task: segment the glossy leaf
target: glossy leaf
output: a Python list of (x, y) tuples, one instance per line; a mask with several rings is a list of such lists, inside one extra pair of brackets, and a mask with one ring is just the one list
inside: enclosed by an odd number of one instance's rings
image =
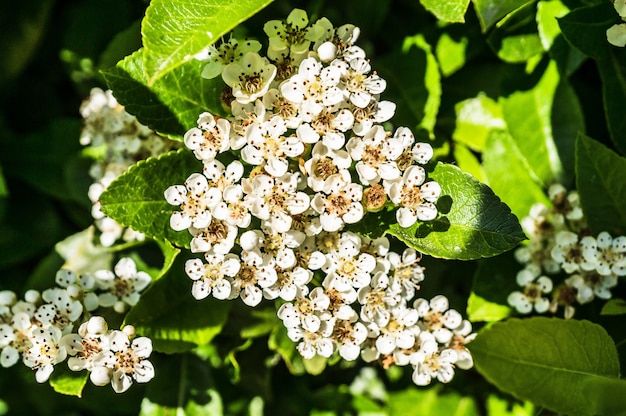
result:
[(146, 11), (146, 15), (142, 23), (143, 44), (146, 49), (144, 60), (147, 85), (154, 85), (156, 81), (180, 66), (192, 60), (194, 56), (226, 34), (236, 26), (250, 17), (269, 4), (273, 0), (231, 0), (227, 1), (213, 0), (200, 2), (188, 0), (175, 1), (165, 0), (153, 0)]
[(143, 293), (138, 303), (130, 309), (125, 319), (125, 323), (134, 325), (138, 334), (152, 338), (155, 351), (171, 353), (186, 351), (198, 346), (207, 344), (219, 333), (227, 318), (231, 303), (217, 300), (211, 297), (200, 301), (193, 298), (191, 294), (191, 281), (184, 272), (184, 259), (178, 259), (168, 274), (157, 280)]
[(62, 394), (71, 396), (82, 397), (82, 391), (86, 384), (89, 377), (89, 372), (85, 370), (78, 372), (71, 371), (64, 362), (56, 367), (49, 380), (50, 386), (57, 392)]
[(497, 197), (490, 188), (454, 166), (439, 163), (429, 177), (441, 184), (442, 194), (437, 204), (440, 214), (435, 220), (427, 222), (419, 222), (408, 228), (403, 228), (396, 224), (392, 225), (388, 232), (412, 247), (426, 254), (436, 257), (451, 259), (468, 260), (494, 256), (510, 250), (525, 238), (517, 219), (511, 212), (508, 206)]
[(166, 239), (178, 247), (189, 247), (191, 237), (187, 231), (176, 232), (171, 229), (169, 222), (171, 214), (176, 208), (168, 203), (163, 196), (164, 191), (171, 185), (182, 184), (192, 172), (201, 171), (199, 163), (189, 151), (181, 150), (177, 152), (171, 152), (158, 158), (152, 158), (138, 163), (114, 181), (101, 196), (102, 209), (105, 214), (123, 225), (143, 233), (148, 237), (160, 240)]
[(224, 85), (220, 78), (210, 80), (204, 79), (200, 75), (204, 66), (202, 62), (193, 60), (172, 70), (149, 86), (143, 60), (146, 50), (141, 49), (119, 62), (115, 67), (102, 72), (109, 87), (118, 101), (125, 106), (125, 110), (136, 116), (141, 123), (148, 126), (161, 134), (174, 138), (181, 139), (186, 131), (195, 126), (199, 114), (206, 111), (220, 115), (223, 111), (220, 102), (221, 89)]
[(468, 345), (474, 358), (476, 369), (488, 380), (502, 390), (522, 400), (529, 400), (538, 405), (543, 406), (558, 413), (578, 415), (588, 415), (600, 413), (601, 408), (597, 404), (590, 402), (588, 395), (589, 386), (596, 387), (616, 380), (619, 376), (619, 362), (615, 346), (611, 338), (602, 327), (587, 321), (565, 320), (552, 318), (536, 317), (522, 320), (514, 318), (494, 325), (481, 331), (473, 342)]
[(483, 32), (485, 32), (509, 13), (533, 1), (534, 0), (473, 0), (474, 7), (480, 23)]
[(582, 206), (592, 233), (597, 234), (603, 231), (607, 231), (617, 236), (626, 233), (626, 184), (623, 180), (626, 176), (626, 158), (621, 157), (602, 144), (584, 135), (579, 135), (576, 144), (576, 183), (580, 196)]
[(490, 32), (487, 38), (487, 42), (498, 56), (502, 60), (509, 63), (523, 63), (527, 61), (531, 58), (544, 52), (536, 26), (535, 17), (536, 11), (533, 3), (528, 3), (513, 11), (503, 18)]
[(435, 15), (441, 21), (452, 23), (461, 23), (465, 22), (464, 16), (469, 5), (470, 0), (452, 0), (448, 1), (428, 0), (420, 0), (420, 2), (427, 10)]

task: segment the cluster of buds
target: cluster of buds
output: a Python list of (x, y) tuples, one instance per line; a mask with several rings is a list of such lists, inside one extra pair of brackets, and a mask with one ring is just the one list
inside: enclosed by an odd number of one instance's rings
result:
[[(531, 208), (530, 215), (522, 221), (522, 225), (529, 238), (529, 243), (517, 249), (515, 254), (516, 258), (525, 267), (517, 274), (517, 283), (522, 287), (522, 291), (515, 291), (509, 295), (508, 302), (520, 313), (526, 314), (534, 311), (538, 313), (556, 312), (559, 306), (563, 306), (565, 318), (571, 318), (575, 313), (574, 303), (585, 304), (597, 297), (605, 300), (611, 298), (611, 289), (617, 285), (619, 276), (626, 276), (626, 236), (613, 237), (607, 232), (602, 232), (595, 236), (591, 235), (576, 191), (567, 192), (563, 185), (555, 184), (550, 187), (549, 194), (552, 204), (551, 209), (542, 204), (537, 204)], [(559, 276), (565, 276), (562, 283), (555, 285), (552, 281)]]
[[(36, 380), (41, 383), (47, 381), (56, 365), (64, 361), (68, 355), (73, 356), (68, 361), (70, 368), (76, 371), (86, 368), (90, 371), (97, 369), (91, 378), (97, 386), (111, 382), (116, 392), (125, 391), (130, 385), (129, 375), (140, 383), (152, 378), (154, 372), (149, 362), (144, 360), (151, 353), (151, 341), (146, 338), (136, 338), (131, 346), (129, 339), (135, 336), (131, 326), (124, 327), (124, 332), (116, 331), (109, 332), (103, 319), (91, 314), (100, 307), (111, 307), (120, 314), (138, 301), (139, 294), (152, 280), (146, 273), (139, 271), (131, 258), (123, 258), (116, 265), (113, 271), (103, 270), (78, 276), (70, 270), (62, 269), (57, 272), (55, 279), (57, 286), (42, 292), (31, 290), (26, 292), (23, 300), (18, 300), (14, 292), (6, 290), (0, 292), (0, 366), (7, 367), (15, 365), (21, 358), (24, 365), (36, 371)], [(78, 334), (73, 333), (77, 323), (90, 317), (89, 321), (78, 326)], [(127, 367), (131, 361), (136, 368), (132, 371)], [(79, 358), (84, 361), (82, 366), (76, 363)], [(109, 378), (103, 383), (106, 374)]]
[(209, 78), (221, 77), (224, 83), (222, 98), (231, 115), (223, 117), (205, 112), (199, 116), (197, 126), (186, 132), (183, 142), (203, 164), (203, 173), (192, 173), (184, 183), (170, 186), (163, 195), (169, 203), (180, 208), (171, 215), (170, 225), (175, 231), (189, 230), (191, 251), (204, 257), (188, 260), (184, 270), (193, 281), (192, 294), (197, 300), (210, 296), (223, 300), (239, 298), (249, 306), (257, 306), (263, 299), (279, 301), (278, 314), (303, 358), (336, 354), (347, 360), (379, 361), (383, 366), (412, 364), (415, 384), (426, 385), (434, 378), (446, 383), (452, 379), (454, 367), (469, 368), (474, 364), (465, 344), (472, 339), (471, 324), (448, 306), (447, 298), (440, 296), (428, 301), (414, 298), (424, 277), (418, 254), (411, 248), (400, 254), (391, 250), (388, 238), (370, 239), (358, 233), (359, 222), (367, 220), (367, 213), (394, 209), (399, 226), (410, 227), (418, 221), (431, 221), (439, 215), (435, 203), (442, 192), (439, 183), (427, 179), (425, 166), (434, 154), (429, 143), (418, 143), (409, 128), (400, 127), (391, 133), (382, 124), (393, 116), (396, 104), (379, 99), (387, 84), (371, 67), (363, 49), (355, 45), (360, 30), (351, 24), (336, 28), (324, 17), (310, 25), (305, 11), (295, 9), (285, 21), (271, 20), (263, 28), (269, 39), (266, 57), (259, 54), (261, 43), (257, 41), (232, 39), (209, 47), (196, 57), (207, 62), (202, 75)]
[(89, 190), (88, 195), (92, 203), (92, 213), (96, 226), (100, 232), (100, 243), (105, 247), (111, 247), (119, 238), (126, 242), (143, 240), (143, 235), (129, 228), (124, 228), (116, 222), (102, 213), (99, 197), (109, 184), (136, 162), (152, 156), (157, 156), (179, 146), (178, 143), (160, 136), (149, 128), (139, 123), (135, 117), (126, 112), (123, 106), (118, 103), (110, 90), (104, 91), (99, 88), (93, 88), (89, 96), (81, 105), (80, 112), (84, 120), (84, 124), (80, 139), (81, 144), (88, 147), (85, 152), (96, 159), (92, 165), (89, 172), (94, 181)]

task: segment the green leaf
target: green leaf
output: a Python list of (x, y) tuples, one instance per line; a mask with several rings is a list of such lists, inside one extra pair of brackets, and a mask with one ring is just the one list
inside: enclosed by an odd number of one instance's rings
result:
[(274, 328), (268, 339), (268, 346), (272, 351), (276, 351), (283, 360), (290, 373), (294, 375), (300, 375), (305, 373), (306, 371), (304, 360), (296, 349), (296, 344), (288, 337), (286, 328), (282, 325), (276, 325)]
[(483, 32), (485, 32), (493, 25), (511, 12), (529, 3), (531, 3), (535, 0), (472, 0), (477, 15)]
[(539, 36), (535, 20), (536, 11), (533, 3), (528, 3), (511, 12), (499, 22), (491, 32), (487, 38), (487, 42), (502, 60), (509, 63), (523, 63), (531, 58), (544, 52)]
[(420, 0), (420, 2), (426, 9), (437, 17), (441, 21), (453, 23), (461, 23), (465, 22), (464, 16), (469, 5), (469, 0), (452, 0), (448, 1), (428, 0)]
[(138, 334), (152, 338), (155, 351), (171, 353), (186, 351), (198, 346), (207, 344), (220, 332), (227, 318), (231, 303), (217, 300), (211, 297), (200, 301), (194, 299), (191, 294), (191, 281), (184, 272), (184, 259), (178, 258), (169, 273), (154, 282), (142, 295), (138, 303), (130, 309), (125, 319), (125, 323), (134, 325)]
[(161, 249), (164, 259), (163, 265), (161, 269), (155, 277), (154, 280), (157, 280), (164, 276), (170, 270), (174, 263), (174, 262), (181, 251), (179, 248), (175, 247), (168, 241), (155, 240)]
[(466, 61), (466, 49), (469, 42), (468, 37), (462, 37), (458, 42), (447, 33), (443, 33), (439, 39), (435, 48), (435, 52), (440, 68), (442, 74), (446, 77), (451, 75), (458, 70), (463, 67)]
[(486, 400), (487, 414), (490, 416), (533, 416), (537, 414), (532, 403), (526, 401), (523, 405), (519, 403), (512, 403), (508, 400), (506, 400), (495, 395), (489, 395)]
[(626, 154), (626, 139), (623, 133), (626, 129), (626, 119), (623, 115), (623, 104), (626, 100), (626, 50), (609, 44), (606, 38), (606, 30), (619, 21), (611, 2), (602, 2), (594, 6), (576, 9), (558, 21), (564, 35), (569, 42), (584, 53), (596, 59), (601, 78), (606, 120), (613, 143), (622, 154)]
[(66, 395), (82, 397), (82, 392), (89, 377), (89, 372), (87, 371), (76, 372), (72, 371), (65, 365), (57, 365), (49, 380), (50, 386), (57, 392)]
[(153, 158), (139, 162), (115, 180), (111, 184), (101, 196), (102, 210), (105, 214), (123, 225), (143, 233), (148, 237), (160, 240), (167, 240), (177, 247), (188, 247), (192, 236), (186, 231), (177, 232), (171, 229), (169, 222), (172, 211), (176, 210), (175, 206), (170, 205), (164, 198), (164, 192), (169, 186), (183, 183), (191, 173), (202, 170), (200, 163), (188, 150), (182, 149), (180, 151), (167, 153), (158, 158)]
[(439, 163), (429, 177), (441, 185), (442, 193), (437, 204), (440, 214), (435, 220), (427, 222), (419, 222), (408, 228), (402, 228), (397, 223), (390, 226), (388, 233), (398, 238), (410, 246), (426, 254), (436, 257), (451, 259), (468, 260), (494, 256), (510, 250), (525, 238), (517, 219), (506, 204), (502, 203), (492, 190), (455, 166)]
[(601, 311), (601, 315), (621, 315), (626, 314), (626, 300), (622, 299), (611, 299), (606, 302)]
[(590, 415), (599, 413), (601, 409), (588, 399), (588, 388), (619, 378), (619, 362), (615, 346), (611, 338), (602, 327), (587, 321), (563, 320), (552, 318), (536, 317), (522, 320), (514, 318), (494, 325), (481, 331), (473, 342), (468, 345), (472, 353), (476, 368), (485, 378), (500, 389), (522, 400), (527, 400), (556, 412), (575, 415)]
[(200, 2), (188, 0), (183, 0), (174, 2), (167, 0), (153, 0), (147, 10), (142, 24), (143, 44), (146, 50), (144, 57), (145, 72), (147, 77), (147, 85), (154, 85), (156, 81), (180, 66), (194, 59), (193, 56), (225, 35), (236, 26), (249, 18), (268, 5), (273, 0), (213, 0)]
[(416, 137), (434, 139), (434, 129), (441, 99), (441, 80), (437, 61), (430, 46), (426, 41), (423, 35), (417, 35), (405, 39), (402, 51), (393, 53), (376, 62), (382, 76), (389, 82), (385, 97), (397, 104), (394, 122), (409, 126), (417, 126)]
[(8, 196), (9, 193), (8, 188), (5, 181), (4, 176), (2, 172), (2, 168), (0, 165), (0, 197), (4, 197)]
[(141, 123), (164, 135), (180, 139), (188, 129), (196, 126), (198, 117), (202, 112), (208, 111), (218, 115), (223, 112), (220, 100), (221, 90), (224, 84), (219, 78), (208, 80), (200, 77), (204, 64), (198, 61), (193, 60), (186, 64), (177, 67), (156, 81), (153, 85), (149, 86), (143, 62), (143, 57), (146, 53), (146, 49), (141, 49), (119, 62), (115, 67), (101, 72), (107, 83), (119, 102), (125, 106), (125, 110), (136, 116)]
[(555, 181), (563, 181), (563, 170), (557, 146), (554, 141), (551, 118), (553, 102), (556, 90), (559, 84), (559, 74), (555, 63), (551, 62), (546, 69), (541, 79), (534, 88), (528, 91), (518, 91), (502, 99), (501, 105), (504, 117), (510, 132), (524, 158), (528, 161), (529, 167), (543, 185), (548, 185)]
[(536, 203), (541, 202), (547, 206), (551, 205), (532, 169), (529, 162), (522, 154), (517, 144), (506, 131), (493, 131), (489, 138), (483, 153), (483, 167), (488, 183), (495, 193), (510, 207), (512, 212), (520, 219), (529, 215), (530, 208)]
[(440, 385), (426, 390), (409, 389), (389, 394), (388, 407), (390, 415), (444, 415), (467, 416), (477, 416), (481, 414), (478, 409), (474, 400), (470, 397), (464, 397), (457, 393), (444, 393)]
[(626, 183), (624, 179), (626, 175), (626, 159), (620, 156), (602, 144), (582, 134), (576, 140), (576, 186), (578, 190), (583, 210), (587, 218), (589, 226), (593, 234), (598, 234), (604, 230), (615, 235), (622, 235), (626, 230)]
[(626, 415), (626, 405), (623, 398), (626, 397), (626, 380), (620, 379), (605, 378), (598, 380), (593, 379), (584, 382), (583, 389), (590, 408), (594, 409), (594, 413), (602, 415), (613, 416), (622, 416)]
[(456, 121), (455, 129), (452, 136), (455, 141), (462, 143), (466, 145), (473, 150), (480, 152), (484, 150), (487, 139), (493, 130), (506, 130), (506, 125), (502, 116), (502, 111), (500, 105), (483, 93), (479, 93), (475, 98), (471, 98), (461, 101), (455, 105)]
[(482, 182), (486, 182), (485, 174), (483, 168), (476, 155), (469, 150), (466, 146), (460, 143), (456, 143), (453, 149), (453, 155), (458, 167), (462, 170), (470, 174), (478, 180)]

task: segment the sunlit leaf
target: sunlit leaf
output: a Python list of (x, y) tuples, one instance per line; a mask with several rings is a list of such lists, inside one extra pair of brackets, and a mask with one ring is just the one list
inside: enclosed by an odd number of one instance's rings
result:
[(462, 23), (465, 21), (464, 16), (467, 10), (470, 0), (452, 0), (448, 1), (426, 0), (420, 0), (420, 2), (428, 11), (432, 13), (440, 20), (445, 22), (456, 23), (454, 22)]
[(501, 106), (482, 92), (477, 97), (464, 100), (455, 105), (456, 121), (456, 125), (453, 134), (453, 139), (466, 145), (473, 150), (478, 151), (483, 151), (488, 137), (493, 130), (506, 130), (506, 125), (502, 116)]
[(622, 299), (610, 299), (603, 307), (601, 311), (601, 315), (621, 315), (626, 314), (626, 300)]
[(534, 1), (532, 0), (472, 0), (483, 32), (485, 32), (493, 25), (511, 12), (526, 4)]
[(517, 219), (511, 212), (508, 206), (497, 197), (490, 188), (454, 166), (440, 163), (429, 176), (442, 186), (442, 195), (437, 203), (440, 213), (440, 217), (428, 222), (418, 222), (407, 229), (394, 224), (390, 227), (389, 232), (410, 246), (426, 254), (442, 258), (466, 260), (495, 256), (511, 249), (525, 238)]
[(389, 399), (389, 415), (441, 415), (478, 416), (480, 413), (474, 401), (471, 397), (464, 397), (457, 393), (452, 392), (448, 393), (444, 393), (441, 388), (434, 387), (425, 390), (411, 389), (391, 393)]
[(610, 337), (602, 327), (587, 321), (565, 320), (552, 318), (536, 317), (522, 320), (514, 318), (494, 325), (481, 331), (475, 340), (468, 345), (474, 358), (476, 369), (488, 380), (500, 389), (522, 400), (529, 400), (538, 405), (543, 406), (558, 413), (581, 415), (599, 414), (602, 408), (591, 402), (588, 393), (589, 386), (597, 387), (615, 381), (619, 376), (619, 362), (615, 345)]
[(65, 364), (57, 366), (51, 376), (49, 382), (54, 391), (62, 394), (71, 396), (82, 397), (82, 392), (89, 377), (89, 372), (85, 370), (78, 372), (71, 371)]

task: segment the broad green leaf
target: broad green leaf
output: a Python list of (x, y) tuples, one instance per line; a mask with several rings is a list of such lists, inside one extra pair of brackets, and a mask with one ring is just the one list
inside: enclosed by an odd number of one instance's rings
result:
[(585, 382), (583, 386), (585, 397), (589, 404), (596, 414), (611, 416), (622, 416), (626, 415), (626, 406), (625, 402), (626, 392), (626, 380), (622, 379), (604, 378), (599, 380), (592, 379)]
[(506, 131), (493, 131), (487, 141), (483, 155), (483, 168), (489, 185), (493, 190), (510, 208), (513, 213), (520, 219), (529, 215), (530, 208), (536, 203), (540, 202), (550, 207), (550, 203), (532, 169), (528, 160), (522, 154), (517, 144)]
[(171, 353), (189, 350), (199, 345), (207, 344), (220, 332), (226, 320), (231, 305), (230, 302), (217, 300), (211, 297), (200, 301), (196, 300), (191, 294), (191, 281), (184, 272), (184, 262), (181, 258), (177, 259), (169, 273), (154, 282), (142, 295), (138, 303), (130, 309), (125, 318), (125, 323), (134, 325), (138, 334), (152, 338), (155, 351)]
[(603, 231), (621, 235), (626, 231), (626, 181), (626, 158), (621, 157), (602, 144), (584, 135), (579, 135), (576, 144), (576, 186), (578, 190), (583, 210), (587, 218), (589, 226), (593, 234), (598, 234)]
[(555, 143), (563, 169), (563, 173), (561, 183), (568, 188), (573, 186), (575, 175), (575, 138), (586, 129), (584, 115), (578, 98), (574, 90), (567, 80), (562, 79), (559, 84), (556, 90), (553, 103), (551, 117), (553, 139)]
[(546, 69), (541, 79), (534, 88), (528, 91), (518, 91), (502, 99), (501, 103), (503, 115), (509, 130), (521, 153), (527, 161), (530, 169), (544, 185), (563, 180), (563, 169), (559, 155), (558, 149), (554, 141), (551, 118), (553, 101), (559, 82), (559, 74), (555, 63), (551, 62)]
[(622, 299), (609, 299), (603, 307), (601, 311), (601, 315), (621, 315), (626, 314), (626, 300)]
[(392, 100), (397, 106), (393, 121), (416, 129), (415, 134), (417, 138), (434, 139), (434, 129), (441, 99), (441, 79), (437, 62), (431, 47), (426, 41), (423, 35), (417, 35), (405, 39), (402, 51), (393, 53), (378, 60), (375, 67), (388, 82), (388, 86), (384, 99)]
[(500, 389), (522, 400), (529, 400), (539, 406), (543, 406), (558, 413), (577, 415), (590, 415), (600, 413), (601, 409), (588, 398), (589, 386), (597, 386), (619, 378), (619, 362), (615, 346), (611, 338), (602, 327), (588, 321), (566, 320), (552, 318), (536, 317), (522, 320), (515, 318), (494, 325), (481, 331), (473, 342), (467, 345), (472, 353), (476, 368), (485, 378)]
[(536, 10), (533, 3), (528, 3), (511, 12), (498, 23), (491, 31), (486, 41), (502, 60), (509, 63), (523, 63), (527, 61), (531, 58), (544, 52), (537, 30), (535, 19)]
[(146, 49), (140, 49), (120, 62), (114, 67), (102, 72), (107, 84), (119, 102), (125, 106), (125, 110), (136, 116), (141, 123), (164, 135), (174, 138), (181, 139), (185, 132), (191, 128), (196, 126), (198, 117), (201, 113), (207, 111), (220, 115), (223, 111), (220, 102), (221, 89), (224, 85), (220, 78), (209, 80), (199, 77), (204, 64), (194, 60), (175, 68), (149, 86), (142, 58), (146, 54)]
[(508, 295), (512, 292), (520, 289), (516, 282), (516, 278), (517, 272), (523, 267), (516, 262), (511, 252), (489, 259), (483, 259), (478, 262), (478, 267), (474, 275), (472, 284), (471, 293), (468, 301), (467, 310), (468, 318), (473, 322), (477, 321), (492, 322), (501, 320), (511, 315), (512, 310), (507, 301)]
[(55, 370), (52, 374), (49, 380), (50, 386), (57, 392), (62, 394), (71, 396), (82, 397), (82, 392), (89, 377), (89, 372), (85, 370), (80, 372), (75, 372), (70, 370), (64, 362), (62, 364), (55, 367)]
[(442, 193), (437, 204), (440, 214), (435, 220), (427, 222), (419, 222), (408, 228), (403, 228), (396, 224), (391, 225), (388, 233), (398, 238), (410, 246), (426, 254), (436, 257), (451, 259), (466, 260), (495, 256), (511, 249), (525, 238), (517, 219), (506, 204), (502, 203), (489, 187), (479, 182), (468, 174), (463, 172), (456, 166), (439, 163), (429, 177), (441, 185)]
[(273, 0), (213, 0), (200, 2), (189, 0), (172, 1), (166, 0), (153, 0), (147, 10), (142, 24), (143, 44), (146, 50), (144, 57), (145, 71), (147, 78), (147, 85), (154, 85), (156, 81), (180, 66), (192, 60), (194, 56), (226, 34), (240, 23), (248, 19), (269, 4)]
[(484, 151), (485, 143), (492, 130), (506, 130), (506, 125), (502, 116), (501, 106), (482, 92), (478, 96), (461, 101), (455, 105), (456, 121), (456, 125), (453, 134), (453, 139), (458, 142), (463, 143), (473, 150), (480, 152)]
[(480, 23), (483, 32), (485, 32), (504, 17), (513, 11), (529, 3), (531, 3), (535, 0), (473, 0), (474, 7)]
[(623, 104), (626, 100), (626, 50), (609, 44), (606, 38), (606, 30), (619, 21), (611, 2), (603, 2), (590, 7), (576, 9), (558, 21), (564, 35), (570, 43), (587, 55), (596, 59), (602, 82), (603, 99), (605, 110), (605, 115), (612, 141), (622, 154), (626, 154), (626, 137), (624, 133), (626, 129), (626, 118), (623, 114)]
[(467, 416), (477, 416), (481, 414), (474, 400), (470, 397), (465, 397), (453, 392), (448, 393), (444, 393), (440, 385), (424, 390), (420, 390), (412, 388), (397, 392), (393, 392), (389, 394), (388, 404), (389, 414), (394, 416), (407, 415), (444, 415)]
[(538, 33), (544, 50), (549, 51), (550, 55), (557, 63), (561, 72), (567, 75), (571, 74), (578, 68), (585, 58), (584, 54), (577, 49), (573, 47), (567, 42), (562, 34), (559, 26), (558, 19), (568, 14), (570, 10), (559, 0), (549, 0), (537, 2), (537, 13), (536, 17)]
[(464, 16), (469, 5), (470, 0), (452, 0), (448, 1), (428, 0), (420, 0), (420, 2), (427, 10), (435, 15), (441, 21), (453, 23), (461, 23), (465, 22)]
[(183, 183), (191, 173), (202, 171), (201, 165), (191, 152), (183, 150), (166, 154), (158, 158), (151, 158), (145, 161), (140, 161), (112, 183), (101, 196), (102, 209), (105, 214), (123, 225), (143, 233), (148, 237), (160, 240), (164, 239), (179, 247), (188, 247), (192, 236), (186, 231), (176, 232), (172, 230), (169, 224), (171, 213), (177, 209), (166, 201), (164, 197), (164, 192), (169, 186)]
[(458, 42), (447, 33), (443, 33), (439, 39), (435, 48), (435, 54), (437, 58), (441, 72), (446, 77), (451, 75), (465, 65), (466, 59), (466, 49), (469, 41), (467, 37), (462, 37)]

